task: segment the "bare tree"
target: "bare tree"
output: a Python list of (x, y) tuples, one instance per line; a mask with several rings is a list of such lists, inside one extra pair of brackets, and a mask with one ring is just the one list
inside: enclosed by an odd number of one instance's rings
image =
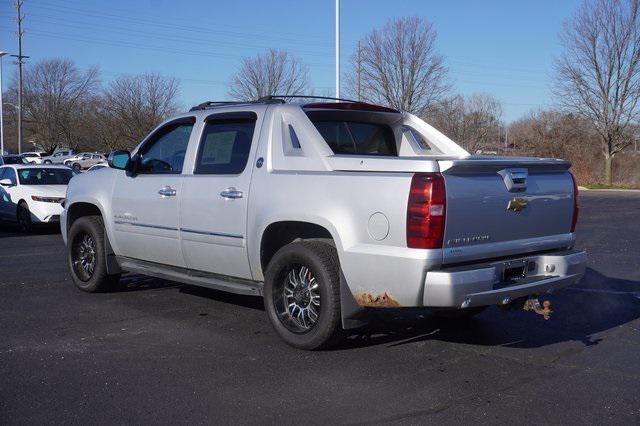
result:
[(358, 41), (356, 49), (351, 56), (350, 61), (351, 69), (345, 73), (344, 80), (344, 92), (347, 97), (361, 101), (363, 100), (362, 81), (362, 77), (364, 57), (364, 51), (362, 45), (362, 41)]
[(564, 108), (577, 113), (588, 119), (595, 126), (605, 161), (605, 184), (612, 185), (612, 164), (614, 156), (620, 152), (633, 141), (628, 136), (628, 127), (638, 119), (640, 94), (640, 31), (639, 0), (586, 0), (573, 18), (565, 24), (561, 39), (565, 51), (555, 65), (558, 77), (557, 92), (559, 101)]
[(176, 100), (179, 90), (178, 80), (151, 73), (139, 75), (119, 77), (112, 81), (104, 92), (101, 102), (97, 107), (97, 114), (101, 124), (96, 131), (97, 136), (108, 149), (132, 148), (140, 142), (152, 129), (169, 116), (177, 111), (178, 107)]
[(307, 67), (298, 60), (284, 51), (271, 49), (265, 53), (243, 59), (236, 75), (232, 77), (229, 94), (233, 99), (242, 100), (253, 100), (270, 95), (298, 95), (303, 94), (309, 90), (308, 73)]
[(436, 105), (426, 117), (432, 124), (471, 152), (497, 147), (500, 142), (503, 125), (501, 120), (502, 114), (502, 104), (495, 98), (488, 94), (480, 93), (466, 97), (459, 95), (443, 100)]
[[(362, 99), (371, 102), (385, 104), (391, 107), (417, 114), (424, 114), (440, 100), (448, 90), (446, 79), (448, 70), (444, 63), (444, 58), (437, 53), (435, 46), (437, 35), (431, 23), (419, 17), (406, 17), (389, 21), (382, 29), (375, 29), (361, 41), (359, 50), (352, 59), (353, 70), (347, 80), (347, 93), (360, 93)], [(354, 85), (358, 80), (360, 84), (360, 91)]]
[[(57, 146), (64, 146), (75, 148), (90, 143), (92, 136), (87, 130), (88, 106), (98, 90), (98, 68), (90, 68), (84, 72), (80, 72), (72, 61), (64, 59), (48, 59), (37, 63), (27, 69), (24, 75), (23, 85), (23, 108), (28, 139), (38, 144), (46, 150), (51, 151)], [(15, 77), (8, 94), (10, 99), (17, 97), (17, 83)]]

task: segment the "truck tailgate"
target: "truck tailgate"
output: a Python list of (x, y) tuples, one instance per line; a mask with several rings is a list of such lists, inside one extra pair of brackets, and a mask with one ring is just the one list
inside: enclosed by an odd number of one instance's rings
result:
[(447, 197), (446, 204), (446, 220), (443, 247), (443, 264), (449, 264), (567, 247), (571, 245), (573, 236), (570, 232), (573, 214), (573, 182), (569, 171), (570, 163), (562, 160), (501, 157), (469, 157), (468, 159), (439, 161), (440, 170), (444, 177)]

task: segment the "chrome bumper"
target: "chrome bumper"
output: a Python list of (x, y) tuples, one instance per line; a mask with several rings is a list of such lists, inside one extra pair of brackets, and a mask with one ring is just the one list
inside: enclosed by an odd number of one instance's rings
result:
[[(454, 267), (449, 269), (426, 272), (423, 303), (427, 307), (463, 308), (498, 304), (506, 304), (520, 297), (549, 293), (575, 283), (580, 280), (586, 268), (587, 256), (585, 251), (572, 250), (486, 263)], [(525, 264), (526, 276), (516, 279), (504, 280), (504, 271), (520, 263)]]

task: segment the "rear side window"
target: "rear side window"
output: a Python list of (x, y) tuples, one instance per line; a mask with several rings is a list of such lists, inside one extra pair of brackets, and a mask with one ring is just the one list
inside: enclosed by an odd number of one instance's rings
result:
[(247, 164), (255, 127), (255, 119), (226, 119), (224, 120), (210, 120), (205, 124), (196, 163), (195, 174), (239, 174), (243, 172)]
[(396, 114), (382, 114), (347, 112), (314, 112), (307, 112), (307, 114), (321, 135), (335, 154), (397, 156), (397, 151), (395, 137), (390, 124), (391, 120), (396, 119)]

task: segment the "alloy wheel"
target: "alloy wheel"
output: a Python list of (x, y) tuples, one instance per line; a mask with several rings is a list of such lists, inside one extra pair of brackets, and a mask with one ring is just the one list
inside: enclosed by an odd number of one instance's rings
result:
[(321, 300), (319, 284), (311, 270), (307, 266), (301, 265), (294, 265), (288, 269), (285, 270), (280, 281), (279, 289), (274, 293), (274, 301), (278, 314), (279, 319), (286, 328), (295, 333), (305, 333), (310, 331), (318, 322), (320, 315)]
[(90, 280), (95, 270), (96, 264), (96, 246), (95, 241), (89, 233), (83, 232), (78, 234), (74, 240), (72, 248), (72, 262), (74, 271), (80, 280), (85, 281)]

